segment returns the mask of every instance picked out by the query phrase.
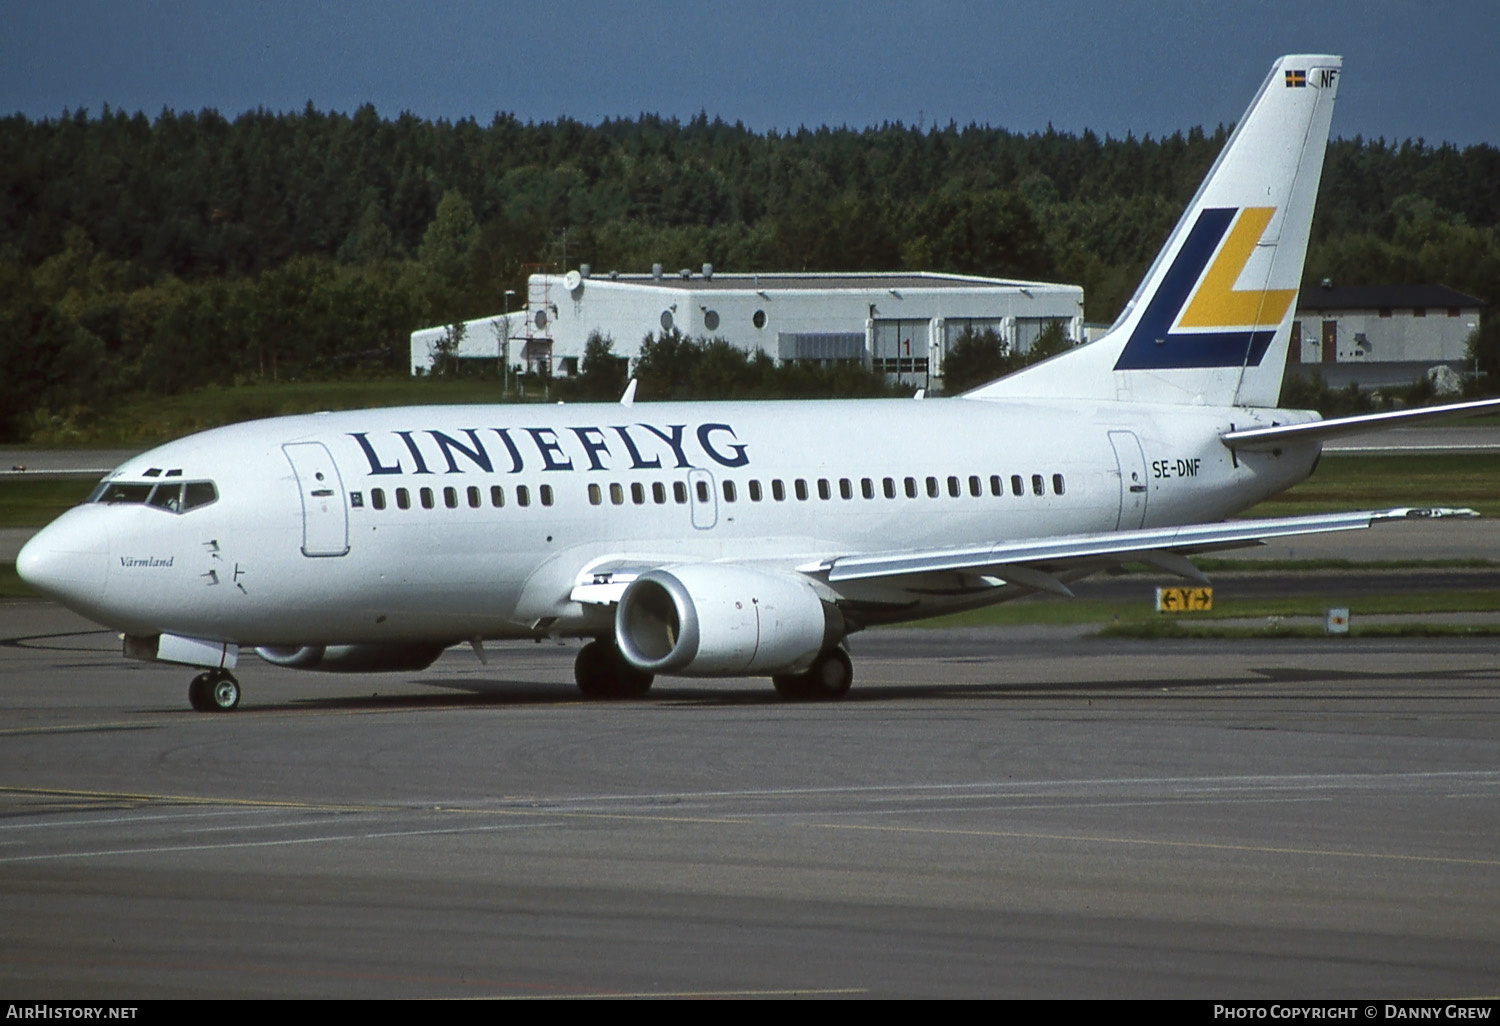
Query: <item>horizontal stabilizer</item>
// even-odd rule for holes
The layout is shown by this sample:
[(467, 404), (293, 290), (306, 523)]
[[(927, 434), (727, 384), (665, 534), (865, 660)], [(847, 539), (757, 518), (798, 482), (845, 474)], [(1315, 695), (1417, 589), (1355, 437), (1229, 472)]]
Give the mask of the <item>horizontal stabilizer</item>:
[(1425, 408), (1392, 411), (1296, 424), (1230, 431), (1220, 437), (1227, 447), (1247, 451), (1266, 451), (1293, 441), (1323, 441), (1331, 438), (1367, 433), (1400, 426), (1410, 426), (1416, 423), (1461, 418), (1500, 410), (1500, 399), (1487, 399)]

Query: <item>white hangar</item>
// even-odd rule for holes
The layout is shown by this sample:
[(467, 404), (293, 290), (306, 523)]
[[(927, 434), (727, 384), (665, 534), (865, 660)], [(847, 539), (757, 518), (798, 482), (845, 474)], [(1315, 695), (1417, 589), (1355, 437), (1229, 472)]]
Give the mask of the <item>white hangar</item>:
[[(673, 329), (690, 338), (720, 338), (745, 351), (761, 350), (780, 361), (855, 361), (918, 388), (941, 376), (944, 355), (966, 329), (995, 331), (1014, 350), (1025, 352), (1047, 324), (1059, 322), (1068, 338), (1083, 339), (1083, 290), (1080, 286), (960, 275), (912, 272), (825, 274), (791, 273), (717, 274), (706, 264), (701, 270), (592, 276), (586, 266), (565, 275), (532, 274), (524, 303), (513, 312), (466, 322), (455, 356), (502, 361), (515, 372), (561, 375), (578, 374), (587, 338), (595, 331), (613, 340), (615, 355), (635, 358), (644, 337)], [(441, 325), (411, 334), (411, 373), (428, 373), (450, 329)]]

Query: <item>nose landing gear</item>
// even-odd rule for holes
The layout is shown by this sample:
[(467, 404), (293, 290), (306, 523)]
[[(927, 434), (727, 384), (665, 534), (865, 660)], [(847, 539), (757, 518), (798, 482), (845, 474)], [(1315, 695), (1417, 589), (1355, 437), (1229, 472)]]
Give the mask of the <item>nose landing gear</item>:
[(240, 687), (238, 681), (228, 670), (216, 669), (206, 671), (194, 677), (189, 686), (189, 701), (194, 710), (202, 712), (228, 712), (236, 708), (240, 699)]

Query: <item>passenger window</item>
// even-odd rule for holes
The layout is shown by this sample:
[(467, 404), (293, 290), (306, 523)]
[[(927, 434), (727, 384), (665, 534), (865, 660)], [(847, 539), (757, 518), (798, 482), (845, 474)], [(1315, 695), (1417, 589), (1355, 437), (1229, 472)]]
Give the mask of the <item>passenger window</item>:
[(845, 477), (840, 480), (840, 490), (841, 498), (847, 500), (852, 499), (853, 493), (852, 482)]
[(1043, 477), (1038, 474), (1032, 474), (1032, 487), (1033, 493), (1037, 496), (1045, 496), (1045, 489)]
[(496, 508), (501, 508), (505, 505), (503, 487), (498, 485), (492, 485), (490, 491), (491, 505)]
[(906, 477), (904, 481), (906, 497), (910, 499), (914, 499), (918, 496), (917, 484), (915, 479), (911, 477)]
[(479, 508), (482, 503), (480, 489), (476, 486), (469, 486), (467, 489), (467, 500), (470, 508)]
[(450, 509), (456, 509), (458, 505), (458, 499), (456, 487), (448, 486), (443, 489), (445, 506)]
[(544, 484), (540, 486), (539, 491), (541, 504), (549, 507), (553, 505), (553, 490), (551, 485)]
[(667, 500), (665, 487), (663, 483), (659, 482), (653, 482), (652, 487), (653, 500), (657, 504), (665, 504)]
[(524, 507), (529, 506), (530, 501), (529, 490), (527, 486), (521, 485), (517, 485), (515, 491), (516, 501), (519, 506)]
[(929, 476), (925, 479), (927, 496), (935, 498), (939, 496), (939, 483), (935, 477)]
[(872, 480), (864, 477), (861, 481), (862, 494), (864, 499), (869, 500), (874, 498), (874, 485)]
[(894, 499), (896, 495), (894, 479), (887, 477), (883, 479), (883, 490), (884, 494), (887, 499)]
[(686, 504), (688, 500), (687, 489), (685, 483), (676, 480), (673, 484), (673, 491), (674, 501), (678, 504)]
[(351, 508), (363, 508), (364, 502), (363, 493), (358, 491), (350, 492), (350, 504)]
[(424, 509), (433, 509), (435, 505), (435, 498), (432, 489), (428, 487), (422, 487), (419, 492), (421, 504)]
[(386, 507), (386, 499), (383, 489), (377, 488), (371, 489), (371, 501), (372, 507), (376, 510), (384, 510)]
[(803, 479), (796, 479), (794, 482), (794, 492), (798, 501), (805, 501), (809, 498), (809, 493), (806, 481)]
[(1054, 494), (1060, 496), (1064, 494), (1065, 486), (1063, 475), (1055, 473), (1052, 477), (1053, 488)]
[(773, 499), (778, 502), (784, 501), (786, 497), (784, 485), (780, 479), (773, 479), (771, 485)]
[(954, 476), (948, 476), (947, 483), (949, 496), (956, 498), (961, 496), (962, 492), (961, 485), (958, 477)]
[(706, 503), (710, 501), (710, 491), (707, 482), (700, 480), (696, 482), (696, 490), (699, 503)]
[(645, 503), (645, 489), (643, 484), (639, 482), (635, 482), (631, 484), (631, 493), (633, 504), (640, 505)]
[(828, 479), (819, 479), (817, 483), (819, 498), (826, 501), (831, 498), (831, 488)]
[(728, 480), (722, 481), (722, 491), (726, 502), (734, 502), (736, 497), (736, 490), (733, 482)]
[(1002, 479), (1000, 475), (990, 475), (990, 489), (993, 496), (999, 497), (1004, 495), (1004, 487)]
[(406, 488), (402, 487), (396, 489), (396, 498), (398, 508), (404, 510), (409, 509), (411, 505), (409, 492)]
[(969, 476), (969, 489), (971, 497), (978, 497), (982, 496), (983, 491), (981, 479), (976, 475)]
[(615, 505), (622, 505), (624, 501), (624, 493), (622, 485), (618, 483), (611, 483), (609, 487), (611, 503)]
[(598, 484), (592, 483), (587, 486), (588, 499), (591, 505), (600, 505), (602, 501), (602, 491)]
[(748, 491), (749, 497), (752, 502), (760, 502), (762, 499), (762, 489), (759, 481), (752, 479), (748, 485)]
[(1020, 475), (1012, 475), (1011, 480), (1012, 491), (1015, 496), (1023, 496), (1025, 491), (1023, 480)]

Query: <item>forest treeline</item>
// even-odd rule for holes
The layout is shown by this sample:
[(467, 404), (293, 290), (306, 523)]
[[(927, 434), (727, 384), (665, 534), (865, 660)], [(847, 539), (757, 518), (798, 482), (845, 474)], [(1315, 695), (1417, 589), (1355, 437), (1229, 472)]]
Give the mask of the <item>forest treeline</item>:
[[(412, 329), (500, 311), (507, 288), (523, 292), (528, 264), (644, 272), (653, 264), (732, 271), (934, 270), (1058, 280), (1084, 285), (1089, 320), (1113, 320), (1227, 137), (1226, 127), (1152, 138), (1014, 132), (983, 126), (834, 128), (762, 133), (701, 115), (685, 122), (648, 115), (590, 126), (569, 120), (536, 124), (499, 114), (488, 124), (382, 117), (369, 105), (348, 116), (309, 107), (298, 113), (172, 113), (76, 112), (49, 119), (0, 118), (0, 438), (24, 438), (44, 425), (86, 421), (125, 395), (253, 380), (400, 373)], [(1352, 139), (1330, 143), (1305, 280), (1359, 284), (1438, 282), (1494, 302), (1500, 299), (1500, 149)], [(1492, 373), (1500, 368), (1500, 321), (1488, 306), (1478, 355)]]

